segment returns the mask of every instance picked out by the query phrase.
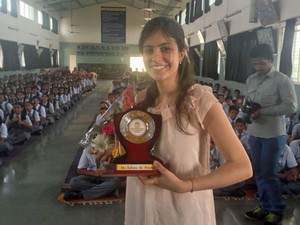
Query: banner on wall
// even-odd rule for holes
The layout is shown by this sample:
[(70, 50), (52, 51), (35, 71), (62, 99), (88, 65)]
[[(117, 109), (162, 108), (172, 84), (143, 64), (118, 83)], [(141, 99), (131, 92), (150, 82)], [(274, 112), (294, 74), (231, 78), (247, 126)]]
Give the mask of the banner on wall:
[(119, 56), (123, 56), (121, 57), (128, 55), (128, 53), (129, 47), (122, 45), (110, 45), (92, 44), (79, 44), (81, 45), (77, 45), (77, 50), (76, 54), (79, 56), (113, 56), (111, 57)]
[(104, 43), (126, 43), (126, 8), (124, 7), (101, 7), (101, 42)]

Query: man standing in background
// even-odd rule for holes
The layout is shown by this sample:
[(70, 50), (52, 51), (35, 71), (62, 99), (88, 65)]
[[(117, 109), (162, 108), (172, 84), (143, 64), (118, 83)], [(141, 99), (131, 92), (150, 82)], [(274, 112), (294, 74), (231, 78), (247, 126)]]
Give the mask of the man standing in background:
[(250, 54), (252, 66), (256, 72), (248, 77), (246, 84), (246, 96), (250, 98), (253, 102), (260, 104), (261, 108), (257, 110), (250, 115), (252, 123), (248, 125), (249, 143), (251, 151), (252, 161), (252, 165), (257, 186), (260, 202), (260, 206), (251, 211), (245, 213), (246, 218), (253, 220), (265, 220), (265, 225), (277, 225), (282, 220), (283, 212), (285, 206), (281, 199), (280, 182), (278, 175), (278, 162), (281, 152), (287, 141), (286, 129), (284, 119), (284, 115), (289, 115), (297, 110), (297, 101), (293, 83), (289, 77), (275, 70), (273, 66), (273, 53), (269, 45), (261, 44), (253, 48)]

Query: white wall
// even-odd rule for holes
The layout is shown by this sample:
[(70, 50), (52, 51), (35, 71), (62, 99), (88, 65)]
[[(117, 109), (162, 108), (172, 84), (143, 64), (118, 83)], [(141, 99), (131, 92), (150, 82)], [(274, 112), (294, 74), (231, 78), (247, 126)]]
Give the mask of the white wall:
[(97, 5), (80, 9), (73, 10), (72, 15), (73, 20), (72, 23), (77, 26), (74, 26), (72, 30), (80, 33), (70, 33), (71, 28), (71, 12), (69, 11), (64, 12), (62, 15), (60, 30), (60, 42), (85, 43), (101, 43), (101, 6), (114, 7), (126, 7), (126, 44), (137, 44), (140, 33), (142, 29), (142, 24), (144, 24), (144, 12), (131, 7), (112, 2), (108, 4)]
[[(34, 45), (39, 41), (39, 46), (47, 48), (51, 45), (53, 49), (59, 49), (59, 35), (55, 34), (48, 30), (42, 29), (40, 24), (38, 24), (37, 19), (37, 10), (35, 13), (35, 22), (18, 15), (18, 18), (14, 18), (8, 14), (0, 13), (0, 39), (15, 41), (19, 43)], [(37, 4), (35, 0), (23, 0), (27, 3), (37, 9), (47, 11), (43, 9), (41, 4)], [(54, 17), (59, 21), (59, 17), (57, 13), (53, 12), (50, 12), (49, 15)], [(19, 11), (19, 5), (18, 8)]]

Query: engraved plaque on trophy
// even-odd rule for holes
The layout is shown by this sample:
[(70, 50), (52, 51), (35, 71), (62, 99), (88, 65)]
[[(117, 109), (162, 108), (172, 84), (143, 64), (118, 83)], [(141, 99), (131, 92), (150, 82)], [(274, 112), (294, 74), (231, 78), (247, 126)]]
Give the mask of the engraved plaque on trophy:
[(103, 176), (126, 176), (149, 175), (158, 175), (159, 173), (157, 169), (153, 165), (153, 161), (157, 160), (161, 162), (161, 160), (151, 154), (150, 152), (155, 145), (160, 135), (162, 120), (161, 116), (150, 113), (140, 109), (132, 109), (114, 116), (115, 133), (120, 142), (123, 154), (120, 156), (113, 158), (112, 163), (107, 165)]

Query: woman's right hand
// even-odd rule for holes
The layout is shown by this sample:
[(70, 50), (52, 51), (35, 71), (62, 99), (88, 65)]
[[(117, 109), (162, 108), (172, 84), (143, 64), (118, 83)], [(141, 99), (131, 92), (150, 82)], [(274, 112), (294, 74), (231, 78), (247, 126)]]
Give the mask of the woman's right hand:
[(148, 185), (155, 185), (162, 188), (178, 193), (182, 193), (191, 191), (193, 189), (192, 185), (192, 181), (189, 180), (187, 181), (180, 180), (178, 177), (165, 167), (159, 162), (158, 161), (154, 161), (153, 163), (156, 168), (160, 173), (160, 175), (156, 176), (139, 176), (139, 178), (143, 184)]

